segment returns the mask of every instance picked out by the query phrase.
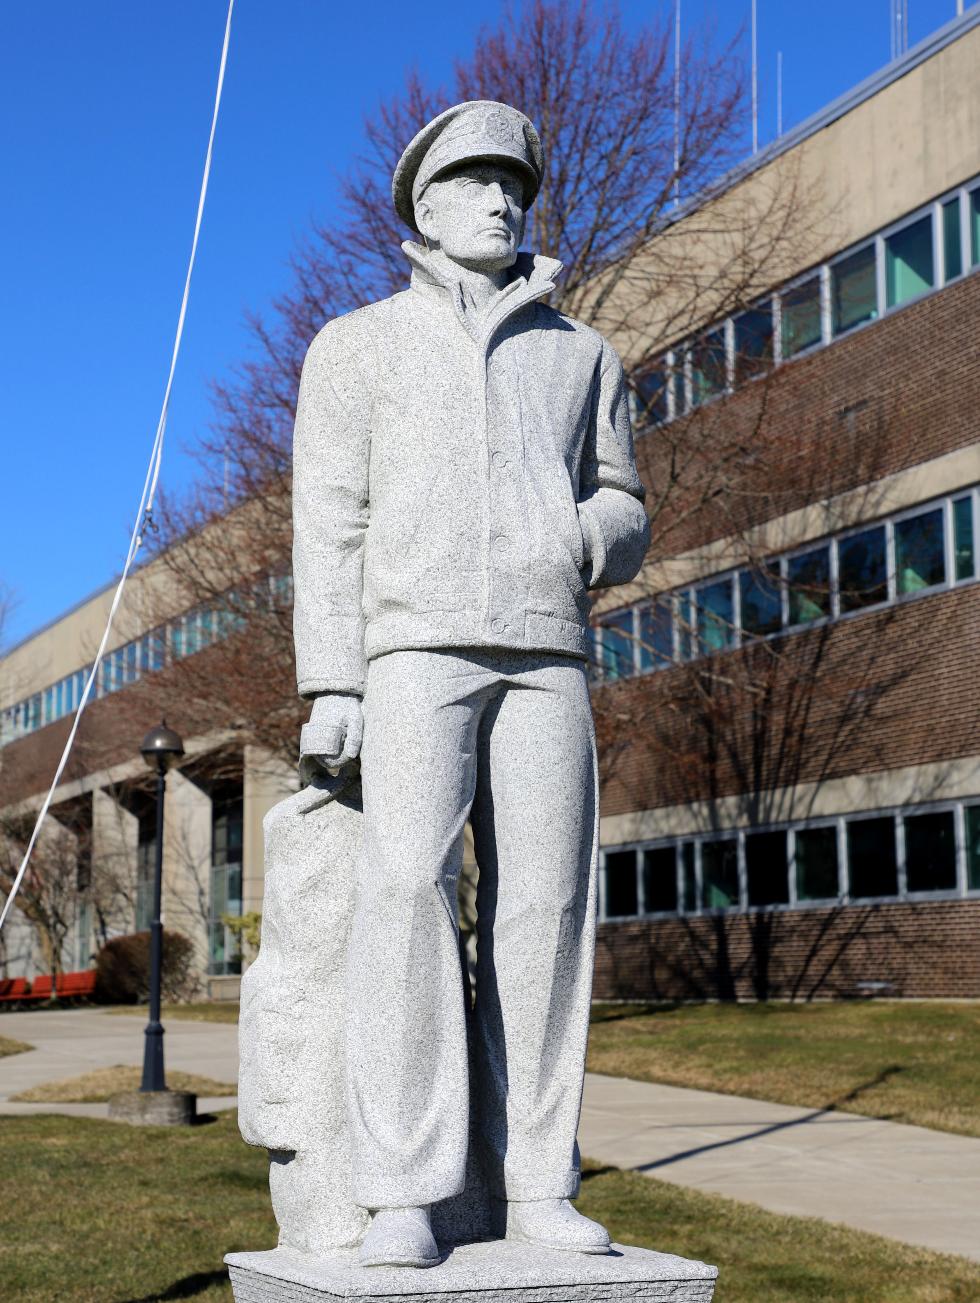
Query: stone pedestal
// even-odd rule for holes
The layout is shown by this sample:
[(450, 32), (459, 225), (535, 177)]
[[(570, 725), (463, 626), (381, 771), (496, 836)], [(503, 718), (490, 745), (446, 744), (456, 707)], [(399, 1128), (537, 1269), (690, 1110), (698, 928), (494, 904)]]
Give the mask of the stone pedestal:
[(613, 1303), (619, 1299), (643, 1303), (647, 1300), (669, 1300), (673, 1303), (711, 1303), (718, 1268), (672, 1255), (615, 1244), (610, 1255), (571, 1254), (507, 1241), (492, 1241), (454, 1247), (440, 1265), (426, 1269), (394, 1268), (360, 1268), (356, 1261), (356, 1251), (344, 1250), (314, 1258), (283, 1247), (265, 1252), (232, 1253), (226, 1257), (236, 1303), (362, 1303), (507, 1303)]
[(160, 1091), (137, 1091), (121, 1093), (110, 1098), (108, 1105), (108, 1116), (110, 1120), (117, 1120), (136, 1125), (159, 1125), (164, 1126), (193, 1125), (196, 1119), (196, 1093), (164, 1090)]

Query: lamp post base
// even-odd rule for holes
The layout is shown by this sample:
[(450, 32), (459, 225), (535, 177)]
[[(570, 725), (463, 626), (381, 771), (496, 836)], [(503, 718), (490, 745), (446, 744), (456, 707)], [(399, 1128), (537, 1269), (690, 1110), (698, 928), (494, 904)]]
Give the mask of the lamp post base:
[(165, 1090), (159, 1091), (137, 1091), (121, 1093), (110, 1098), (108, 1106), (108, 1119), (125, 1122), (134, 1125), (147, 1125), (170, 1126), (193, 1125), (196, 1120), (197, 1095), (190, 1092)]

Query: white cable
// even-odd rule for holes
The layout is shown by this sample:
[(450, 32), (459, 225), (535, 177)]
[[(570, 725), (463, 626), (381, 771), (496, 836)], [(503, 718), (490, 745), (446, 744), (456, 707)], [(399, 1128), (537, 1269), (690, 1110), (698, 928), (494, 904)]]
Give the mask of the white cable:
[(160, 472), (168, 411), (185, 321), (211, 167), (213, 148), (226, 68), (234, 0), (229, 0), (213, 111), (192, 242), (165, 391), (138, 510), (125, 562), (111, 605), (106, 626), (80, 700), (67, 741), (9, 895), (0, 914), (0, 929), (4, 923), (25, 876), (35, 845), (71, 752), (80, 722), (98, 674), (132, 564), (142, 544), (145, 531), (151, 522), (154, 499)]

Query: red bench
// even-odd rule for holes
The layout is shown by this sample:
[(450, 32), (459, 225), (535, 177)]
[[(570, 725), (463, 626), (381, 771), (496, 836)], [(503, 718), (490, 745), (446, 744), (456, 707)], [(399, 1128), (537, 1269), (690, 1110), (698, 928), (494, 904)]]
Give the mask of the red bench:
[(0, 980), (0, 1002), (15, 1002), (29, 998), (29, 984), (26, 978), (9, 978)]
[[(75, 972), (62, 974), (57, 976), (56, 994), (58, 998), (73, 999), (90, 998), (95, 992), (95, 970), (83, 970)], [(52, 975), (43, 975), (34, 980), (29, 995), (23, 995), (17, 998), (33, 1000), (50, 1000), (52, 992)]]

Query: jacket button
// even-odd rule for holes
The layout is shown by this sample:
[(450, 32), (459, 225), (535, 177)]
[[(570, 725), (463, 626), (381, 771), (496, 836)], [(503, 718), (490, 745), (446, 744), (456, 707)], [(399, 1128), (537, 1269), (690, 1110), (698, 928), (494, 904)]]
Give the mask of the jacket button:
[(506, 454), (503, 451), (497, 450), (492, 453), (492, 463), (494, 467), (501, 470), (507, 468), (510, 463)]
[(505, 536), (496, 536), (494, 540), (495, 549), (499, 552), (505, 552), (510, 548), (511, 542), (509, 538)]
[(506, 622), (501, 619), (494, 619), (491, 624), (491, 628), (494, 633), (501, 634), (506, 630), (507, 626)]

